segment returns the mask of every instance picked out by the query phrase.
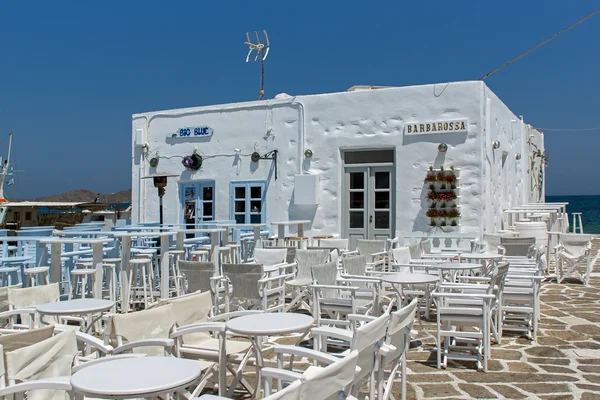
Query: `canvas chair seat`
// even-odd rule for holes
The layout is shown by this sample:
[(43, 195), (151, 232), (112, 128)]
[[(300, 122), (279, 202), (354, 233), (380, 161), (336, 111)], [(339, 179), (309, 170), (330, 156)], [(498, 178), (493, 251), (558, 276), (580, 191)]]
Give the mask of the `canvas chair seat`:
[[(185, 342), (185, 348), (181, 348), (184, 353), (186, 348), (191, 348), (201, 350), (209, 350), (213, 351), (218, 352), (219, 348), (219, 339), (210, 337), (207, 336), (204, 340), (190, 341), (189, 340)], [(253, 345), (249, 342), (245, 341), (232, 340), (228, 340), (226, 347), (226, 355), (230, 355), (242, 353), (246, 352)]]
[(306, 286), (311, 284), (312, 283), (312, 279), (310, 278), (299, 278), (295, 279), (289, 280), (285, 282), (287, 285), (294, 286)]

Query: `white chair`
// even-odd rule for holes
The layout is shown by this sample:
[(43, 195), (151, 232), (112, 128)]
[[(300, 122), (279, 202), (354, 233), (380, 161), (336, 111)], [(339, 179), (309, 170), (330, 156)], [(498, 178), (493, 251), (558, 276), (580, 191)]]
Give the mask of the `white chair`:
[(579, 234), (559, 234), (559, 244), (556, 248), (556, 270), (558, 284), (567, 277), (573, 277), (582, 281), (584, 285), (588, 285), (592, 270), (591, 255), (591, 235)]
[(267, 312), (282, 312), (285, 306), (285, 275), (279, 275), (264, 277), (263, 265), (259, 264), (223, 264), (222, 267), (224, 283), (226, 287), (230, 285), (230, 290), (226, 290), (225, 295), (225, 306), (226, 312), (229, 312), (232, 304), (238, 306), (240, 310), (245, 310), (258, 309)]
[(268, 248), (256, 248), (254, 251), (254, 262), (258, 264), (262, 264), (264, 266), (271, 266), (279, 264), (282, 264), (286, 262), (287, 252), (287, 248), (276, 248), (272, 249)]
[(348, 251), (349, 243), (349, 239), (339, 238), (326, 238), (324, 239), (320, 239), (319, 243), (319, 247), (332, 248), (337, 248), (341, 254)]
[[(337, 265), (333, 262), (323, 264), (317, 265), (312, 267), (313, 284), (309, 285), (313, 296), (313, 316), (317, 321), (317, 326), (330, 323), (341, 324), (348, 321), (344, 318), (349, 314), (356, 314), (359, 304), (356, 298), (356, 292), (360, 289), (355, 286), (337, 284), (339, 280)], [(363, 308), (369, 303), (368, 299), (366, 304), (361, 304)], [(370, 300), (371, 304), (376, 300), (372, 298)], [(323, 318), (324, 314), (329, 318)]]
[[(352, 395), (356, 397), (363, 382), (367, 382), (369, 387), (369, 399), (374, 399), (376, 390), (375, 379), (375, 372), (378, 367), (377, 363), (379, 358), (378, 354), (384, 340), (389, 325), (390, 315), (386, 313), (381, 316), (376, 318), (357, 315), (349, 315), (347, 319), (357, 324), (361, 321), (368, 321), (353, 330), (325, 327), (319, 327), (311, 329), (311, 333), (314, 339), (314, 350), (325, 352), (327, 348), (327, 344), (331, 339), (345, 341), (350, 343), (350, 349), (340, 355), (347, 354), (355, 350), (359, 351), (357, 365), (361, 371), (356, 375), (352, 388)], [(291, 353), (291, 349), (286, 348), (286, 352)], [(277, 352), (277, 345), (274, 350)]]
[(535, 256), (535, 246), (536, 242), (535, 238), (531, 237), (501, 237), (500, 242), (499, 253), (504, 255), (508, 257), (528, 257), (530, 258)]
[(484, 285), (479, 289), (472, 287), (478, 285), (441, 284), (433, 294), (437, 309), (437, 368), (447, 367), (449, 359), (472, 360), (477, 362), (477, 366), (487, 372), (487, 363), (490, 351), (491, 321), (491, 305), (496, 296), (490, 292), (489, 285)]
[(234, 340), (228, 340), (226, 336), (226, 327), (224, 323), (219, 321), (238, 315), (245, 315), (253, 312), (245, 312), (241, 314), (222, 314), (217, 318), (211, 321), (212, 299), (210, 292), (198, 292), (160, 302), (160, 306), (170, 304), (176, 320), (176, 325), (169, 337), (175, 340), (175, 354), (179, 357), (183, 357), (196, 359), (201, 358), (218, 363), (218, 382), (219, 394), (223, 395), (227, 386), (226, 377), (227, 370), (231, 371), (233, 378), (230, 387), (231, 394), (239, 381), (247, 391), (252, 391), (250, 384), (244, 379), (242, 374), (251, 355), (251, 345), (250, 341)]
[[(417, 305), (417, 299), (413, 299), (409, 304), (391, 313), (389, 326), (385, 340), (380, 352), (381, 356), (376, 373), (377, 391), (377, 400), (387, 400), (392, 397), (392, 386), (397, 376), (398, 370), (400, 368), (401, 386), (401, 400), (406, 399), (406, 384), (407, 380), (406, 365), (406, 355), (409, 349), (412, 326), (414, 322)], [(391, 364), (391, 368), (386, 381), (386, 367)]]
[(357, 365), (359, 352), (354, 350), (341, 359), (324, 353), (320, 353), (313, 350), (303, 349), (303, 356), (318, 362), (323, 366), (311, 366), (302, 373), (287, 370), (283, 368), (282, 352), (278, 353), (278, 368), (267, 367), (260, 370), (265, 379), (264, 388), (266, 396), (271, 396), (273, 378), (277, 380), (279, 390), (275, 394), (282, 392), (286, 390), (280, 388), (282, 382), (294, 382), (298, 380), (301, 384), (297, 399), (323, 400), (344, 398), (349, 394), (356, 375), (361, 372)]
[(357, 241), (356, 248), (359, 254), (367, 256), (367, 262), (374, 270), (381, 266), (385, 264), (388, 253), (386, 249), (386, 240), (358, 239)]
[(293, 298), (290, 303), (286, 306), (285, 311), (288, 311), (297, 307), (303, 307), (310, 311), (309, 300), (310, 297), (308, 287), (312, 282), (312, 266), (326, 263), (329, 258), (329, 250), (296, 250), (296, 269), (293, 278), (289, 280), (286, 280), (286, 285), (290, 286), (291, 288)]

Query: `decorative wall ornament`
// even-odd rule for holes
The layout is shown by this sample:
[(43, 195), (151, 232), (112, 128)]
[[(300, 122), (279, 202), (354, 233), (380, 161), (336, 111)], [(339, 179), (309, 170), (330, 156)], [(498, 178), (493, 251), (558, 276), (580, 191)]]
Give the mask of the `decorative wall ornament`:
[(189, 156), (185, 156), (182, 161), (183, 166), (187, 169), (192, 170), (197, 170), (201, 168), (203, 160), (201, 156), (196, 153), (193, 153), (193, 154)]

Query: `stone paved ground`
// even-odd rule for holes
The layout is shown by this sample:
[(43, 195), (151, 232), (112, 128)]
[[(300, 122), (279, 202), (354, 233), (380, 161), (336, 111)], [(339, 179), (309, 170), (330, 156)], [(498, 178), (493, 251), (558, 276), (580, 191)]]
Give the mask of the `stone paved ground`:
[[(413, 399), (467, 399), (472, 398), (493, 399), (497, 398), (522, 399), (600, 399), (600, 262), (595, 265), (590, 285), (586, 287), (579, 282), (571, 281), (557, 284), (555, 280), (547, 280), (542, 284), (541, 305), (541, 318), (537, 343), (510, 333), (505, 333), (501, 345), (494, 345), (488, 373), (476, 372), (474, 363), (461, 363), (451, 362), (447, 370), (437, 370), (434, 338), (416, 324), (415, 328), (423, 345), (408, 352), (408, 398)], [(435, 323), (424, 322), (422, 326), (435, 335)], [(600, 239), (594, 241), (593, 257), (600, 247)]]
[[(589, 286), (584, 286), (579, 282), (569, 280), (557, 285), (556, 280), (548, 279), (542, 284), (541, 305), (541, 316), (537, 343), (516, 334), (505, 332), (501, 345), (493, 344), (487, 373), (477, 371), (474, 363), (461, 363), (450, 361), (447, 369), (440, 370), (436, 369), (435, 332), (435, 322), (424, 321), (413, 328), (419, 332), (414, 344), (420, 343), (408, 352), (408, 399), (565, 399), (600, 400), (600, 259), (594, 266), (594, 272)], [(265, 359), (273, 360), (274, 354), (267, 343), (264, 353)], [(592, 257), (600, 251), (600, 238), (593, 242)], [(288, 337), (274, 340), (283, 344), (292, 344), (296, 338)], [(247, 376), (250, 382), (254, 380), (253, 370), (249, 368)], [(399, 397), (399, 382), (394, 391), (394, 396)]]

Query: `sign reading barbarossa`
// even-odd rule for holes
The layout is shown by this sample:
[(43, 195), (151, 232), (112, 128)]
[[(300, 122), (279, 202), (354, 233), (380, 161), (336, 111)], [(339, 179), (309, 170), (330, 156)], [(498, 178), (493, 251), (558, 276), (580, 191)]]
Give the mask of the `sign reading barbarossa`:
[(468, 120), (464, 119), (459, 120), (433, 121), (424, 123), (416, 122), (407, 122), (405, 129), (406, 134), (433, 134), (455, 132), (453, 133), (462, 132), (467, 132), (468, 128)]

